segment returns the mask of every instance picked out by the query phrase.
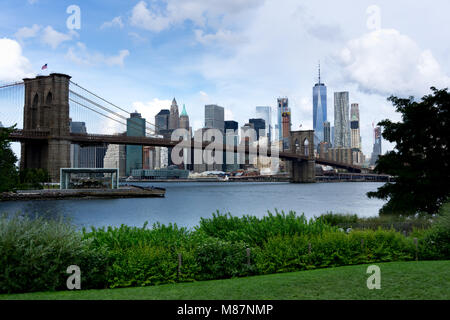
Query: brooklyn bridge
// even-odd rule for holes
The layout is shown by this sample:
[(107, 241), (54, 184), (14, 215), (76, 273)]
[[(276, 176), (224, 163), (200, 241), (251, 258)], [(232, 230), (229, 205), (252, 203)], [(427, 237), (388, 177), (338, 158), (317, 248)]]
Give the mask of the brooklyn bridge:
[[(104, 144), (134, 145), (172, 148), (176, 146), (186, 148), (203, 150), (209, 146), (211, 142), (203, 142), (199, 145), (192, 141), (174, 141), (170, 139), (161, 138), (155, 135), (155, 125), (147, 121), (145, 137), (135, 137), (118, 134), (106, 126), (97, 130), (101, 132), (83, 134), (71, 133), (69, 123), (71, 118), (75, 116), (79, 122), (88, 120), (98, 123), (113, 123), (116, 131), (118, 126), (126, 126), (125, 120), (129, 117), (129, 112), (122, 108), (72, 81), (69, 75), (57, 73), (53, 73), (47, 76), (38, 76), (34, 78), (27, 78), (20, 82), (0, 85), (0, 121), (9, 125), (17, 124), (15, 129), (10, 135), (10, 140), (21, 143), (20, 169), (33, 168), (41, 168), (48, 171), (53, 182), (59, 182), (60, 168), (70, 168), (70, 144), (78, 144), (84, 146)], [(361, 173), (362, 167), (315, 157), (314, 148), (314, 130), (305, 131), (291, 131), (289, 139), (289, 149), (281, 150), (273, 155), (269, 147), (263, 154), (268, 157), (277, 157), (288, 162), (292, 183), (308, 183), (315, 182), (315, 163), (336, 168), (346, 169), (348, 172)], [(237, 146), (222, 145), (223, 152), (228, 152), (259, 155), (263, 148), (259, 147), (241, 149)], [(14, 119), (20, 115), (24, 116), (20, 119)]]

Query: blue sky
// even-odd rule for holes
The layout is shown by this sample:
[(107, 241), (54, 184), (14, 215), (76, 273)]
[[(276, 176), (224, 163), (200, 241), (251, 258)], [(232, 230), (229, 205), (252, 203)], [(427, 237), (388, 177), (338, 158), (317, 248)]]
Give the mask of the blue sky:
[[(441, 87), (450, 85), (450, 44), (448, 40), (450, 3), (446, 0), (424, 1), (360, 1), (232, 0), (98, 1), (3, 0), (0, 5), (0, 81), (14, 81), (28, 75), (38, 74), (42, 65), (48, 63), (48, 72), (60, 72), (70, 74), (73, 80), (130, 111), (137, 110), (152, 122), (155, 114), (160, 108), (168, 108), (173, 97), (177, 98), (180, 107), (185, 104), (195, 130), (203, 124), (204, 104), (216, 103), (226, 108), (226, 118), (239, 121), (240, 125), (255, 115), (255, 106), (275, 106), (277, 96), (288, 96), (292, 110), (293, 129), (312, 128), (312, 87), (316, 81), (318, 60), (322, 66), (322, 79), (328, 86), (328, 118), (333, 123), (333, 91), (350, 91), (350, 103), (360, 103), (363, 151), (369, 157), (372, 150), (372, 123), (387, 118), (399, 120), (387, 98), (391, 94), (421, 97), (433, 85)], [(65, 22), (70, 15), (65, 10), (71, 5), (78, 5), (81, 11), (81, 30), (69, 30)], [(385, 150), (393, 147), (385, 142)]]

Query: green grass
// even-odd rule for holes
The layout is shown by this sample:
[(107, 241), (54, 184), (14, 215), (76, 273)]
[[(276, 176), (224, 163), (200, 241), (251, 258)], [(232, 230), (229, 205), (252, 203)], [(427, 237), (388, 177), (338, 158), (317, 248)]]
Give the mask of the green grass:
[(74, 300), (78, 299), (87, 300), (111, 300), (115, 299), (128, 300), (244, 300), (248, 299), (255, 300), (340, 299), (370, 299), (383, 300), (397, 299), (406, 300), (427, 299), (450, 300), (450, 261), (422, 261), (418, 262), (404, 262), (376, 263), (381, 269), (381, 290), (369, 290), (365, 284), (369, 276), (366, 272), (368, 265), (349, 266), (298, 272), (221, 280), (163, 285), (159, 286), (115, 289), (70, 291), (0, 295), (0, 300), (10, 299), (29, 300)]

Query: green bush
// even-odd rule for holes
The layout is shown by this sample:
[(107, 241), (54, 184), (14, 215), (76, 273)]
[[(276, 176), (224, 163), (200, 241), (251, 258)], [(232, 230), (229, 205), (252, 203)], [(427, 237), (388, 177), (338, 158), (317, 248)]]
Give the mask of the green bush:
[(446, 203), (448, 204), (443, 205), (438, 216), (430, 229), (425, 231), (423, 239), (420, 243), (420, 255), (422, 259), (450, 259), (450, 203)]
[(76, 265), (81, 268), (82, 276), (82, 288), (94, 288), (104, 287), (105, 279), (105, 272), (109, 263), (108, 253), (103, 248), (93, 246), (91, 241), (82, 239), (82, 237), (71, 225), (64, 221), (47, 221), (41, 218), (32, 219), (27, 217), (17, 215), (13, 216), (1, 215), (0, 220), (0, 292), (16, 292), (51, 291), (65, 288), (68, 275), (65, 270), (71, 265)]
[(195, 250), (195, 255), (199, 270), (198, 280), (203, 280), (227, 278), (232, 277), (248, 275), (254, 270), (247, 264), (247, 250), (248, 246), (243, 242), (230, 242), (215, 238), (207, 238), (198, 244)]
[(257, 268), (263, 274), (294, 271), (317, 268), (321, 268), (375, 262), (412, 260), (415, 256), (414, 246), (411, 240), (394, 231), (380, 230), (374, 231), (355, 231), (348, 234), (341, 232), (325, 232), (319, 235), (299, 236), (277, 236), (268, 239), (259, 253), (256, 260)]
[(323, 232), (337, 229), (320, 220), (311, 219), (308, 221), (303, 214), (299, 216), (291, 210), (288, 214), (281, 212), (275, 211), (275, 215), (268, 211), (268, 215), (261, 218), (253, 216), (234, 217), (230, 214), (224, 215), (218, 212), (208, 219), (202, 218), (198, 230), (211, 237), (215, 237), (227, 241), (237, 242), (241, 241), (246, 243), (251, 246), (261, 246), (268, 238), (280, 235), (296, 235), (319, 234)]

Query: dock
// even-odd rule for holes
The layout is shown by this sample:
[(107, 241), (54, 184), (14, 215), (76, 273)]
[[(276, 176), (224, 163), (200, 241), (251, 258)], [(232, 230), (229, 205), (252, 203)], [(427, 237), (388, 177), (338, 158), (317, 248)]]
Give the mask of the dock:
[(0, 193), (0, 201), (15, 201), (38, 200), (52, 200), (75, 199), (109, 199), (132, 198), (158, 198), (165, 197), (165, 188), (146, 188), (124, 187), (126, 188), (112, 189), (88, 189), (48, 190), (35, 190)]

